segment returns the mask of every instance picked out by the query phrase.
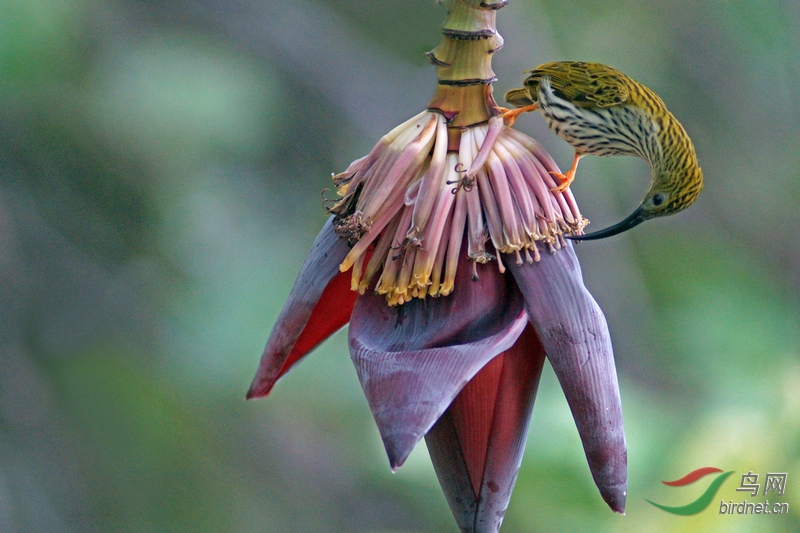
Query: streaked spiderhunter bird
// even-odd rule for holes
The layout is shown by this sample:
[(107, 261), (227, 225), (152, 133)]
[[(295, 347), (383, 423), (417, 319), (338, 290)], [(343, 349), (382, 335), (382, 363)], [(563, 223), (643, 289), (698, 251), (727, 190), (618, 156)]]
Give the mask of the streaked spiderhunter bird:
[(694, 203), (703, 185), (703, 175), (697, 160), (693, 144), (682, 126), (653, 91), (622, 73), (603, 64), (574, 61), (544, 63), (530, 71), (522, 88), (510, 90), (504, 97), (508, 103), (517, 107), (502, 114), (510, 125), (520, 113), (537, 109), (541, 110), (550, 128), (576, 150), (572, 167), (565, 174), (555, 174), (564, 181), (555, 189), (562, 191), (573, 181), (579, 160), (585, 155), (609, 156), (620, 155), (638, 156), (650, 164), (653, 179), (643, 200), (633, 213), (621, 222), (603, 230), (584, 235), (570, 236), (573, 240), (590, 240), (612, 236), (627, 230), (646, 220), (679, 212)]

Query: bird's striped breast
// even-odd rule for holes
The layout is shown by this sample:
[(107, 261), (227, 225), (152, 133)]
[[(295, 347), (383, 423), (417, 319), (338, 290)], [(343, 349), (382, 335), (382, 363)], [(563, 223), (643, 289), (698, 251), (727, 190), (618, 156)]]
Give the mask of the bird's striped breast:
[(609, 107), (580, 107), (555, 95), (546, 77), (540, 82), (538, 94), (538, 104), (549, 126), (556, 134), (574, 147), (579, 153), (601, 156), (631, 155), (640, 157), (652, 162), (660, 155), (659, 125), (648, 116), (644, 110), (631, 105), (621, 105)]

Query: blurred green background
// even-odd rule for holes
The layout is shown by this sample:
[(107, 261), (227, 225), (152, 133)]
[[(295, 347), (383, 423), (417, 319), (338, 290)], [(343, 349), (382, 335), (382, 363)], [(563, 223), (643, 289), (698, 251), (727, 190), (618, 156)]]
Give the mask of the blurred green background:
[[(0, 532), (402, 532), (457, 531), (422, 444), (393, 476), (347, 353), (345, 333), (337, 334), (280, 383), (268, 399), (254, 403), (243, 399), (269, 331), (324, 217), (320, 190), (331, 185), (329, 176), (369, 150), (379, 136), (425, 107), (436, 77), (421, 53), (436, 46), (445, 10), (432, 1), (276, 0), (0, 0)], [(549, 60), (578, 59), (609, 63), (658, 91), (694, 139), (708, 183), (698, 202), (684, 214), (644, 225), (619, 237), (578, 246), (587, 283), (607, 315), (615, 345), (629, 447), (630, 485), (627, 517), (609, 512), (591, 481), (574, 424), (550, 368), (543, 377), (523, 467), (505, 521), (504, 532), (607, 531), (787, 532), (800, 530), (800, 77), (800, 4), (795, 0), (677, 0), (647, 4), (639, 1), (513, 0), (497, 17), (506, 45), (494, 60), (497, 97), (520, 82), (523, 70)], [(646, 164), (633, 158), (585, 158), (573, 190), (596, 229), (620, 220), (636, 206), (650, 176)], [(745, 472), (788, 472), (786, 494), (768, 498), (791, 505), (786, 516), (719, 516), (718, 500), (764, 501), (735, 490)], [(660, 484), (704, 465), (735, 471), (708, 510), (691, 518), (669, 515), (644, 500), (679, 506), (696, 498), (708, 483), (675, 490)], [(519, 119), (518, 127), (542, 141), (564, 168), (571, 160), (571, 148), (551, 134), (537, 114)]]

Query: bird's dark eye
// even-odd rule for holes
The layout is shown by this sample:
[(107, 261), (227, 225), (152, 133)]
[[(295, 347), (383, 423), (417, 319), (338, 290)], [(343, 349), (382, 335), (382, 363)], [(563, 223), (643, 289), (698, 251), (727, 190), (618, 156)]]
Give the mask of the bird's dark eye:
[(660, 194), (662, 193), (656, 193), (652, 198), (652, 202), (654, 206), (658, 206), (662, 204), (665, 200), (664, 195)]

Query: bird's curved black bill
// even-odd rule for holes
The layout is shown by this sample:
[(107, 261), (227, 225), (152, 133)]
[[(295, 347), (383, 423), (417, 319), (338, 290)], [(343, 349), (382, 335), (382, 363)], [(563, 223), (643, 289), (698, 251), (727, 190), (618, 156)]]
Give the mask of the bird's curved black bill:
[(636, 226), (645, 220), (642, 207), (640, 206), (630, 215), (622, 221), (605, 229), (595, 232), (583, 235), (579, 235), (567, 236), (568, 239), (579, 241), (586, 240), (595, 240), (613, 236), (628, 230)]

